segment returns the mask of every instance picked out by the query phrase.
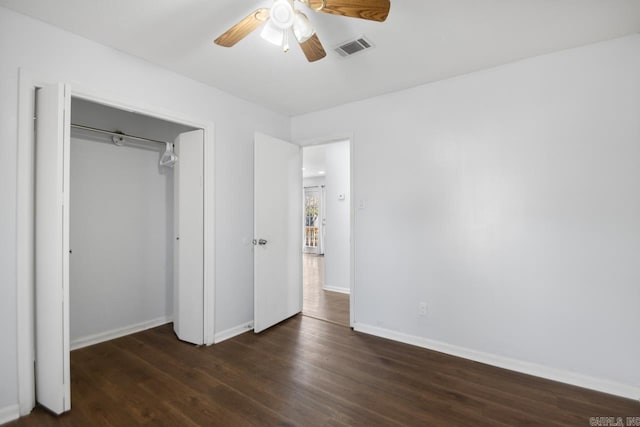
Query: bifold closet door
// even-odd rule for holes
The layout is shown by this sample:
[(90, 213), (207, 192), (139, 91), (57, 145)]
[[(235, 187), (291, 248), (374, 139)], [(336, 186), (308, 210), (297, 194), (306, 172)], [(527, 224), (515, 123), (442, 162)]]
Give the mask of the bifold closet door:
[(180, 340), (196, 344), (204, 344), (204, 190), (203, 186), (204, 170), (204, 133), (202, 129), (181, 134), (176, 140), (175, 151), (178, 157), (174, 171), (175, 217), (174, 276), (174, 331)]
[(70, 88), (63, 85), (51, 85), (37, 90), (35, 158), (35, 210), (35, 351), (36, 401), (54, 413), (60, 414), (70, 409), (69, 313), (69, 206)]

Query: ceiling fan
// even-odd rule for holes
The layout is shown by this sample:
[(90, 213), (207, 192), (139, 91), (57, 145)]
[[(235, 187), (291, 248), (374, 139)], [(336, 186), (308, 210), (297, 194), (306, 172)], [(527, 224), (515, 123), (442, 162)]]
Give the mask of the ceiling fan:
[[(213, 41), (220, 46), (229, 47), (234, 45), (260, 26), (265, 23), (261, 33), (261, 37), (271, 43), (281, 46), (285, 52), (289, 50), (289, 37), (291, 30), (309, 62), (313, 62), (325, 57), (326, 53), (314, 29), (305, 14), (294, 7), (294, 0), (274, 0), (271, 8), (260, 8), (250, 14)], [(314, 11), (381, 22), (387, 18), (390, 8), (390, 0), (296, 0)]]

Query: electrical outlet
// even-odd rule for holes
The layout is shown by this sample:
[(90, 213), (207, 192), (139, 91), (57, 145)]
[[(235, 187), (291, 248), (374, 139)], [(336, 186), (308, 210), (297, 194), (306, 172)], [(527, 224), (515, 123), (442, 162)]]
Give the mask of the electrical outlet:
[(427, 306), (426, 302), (420, 302), (418, 306), (418, 311), (420, 316), (425, 316), (427, 312)]

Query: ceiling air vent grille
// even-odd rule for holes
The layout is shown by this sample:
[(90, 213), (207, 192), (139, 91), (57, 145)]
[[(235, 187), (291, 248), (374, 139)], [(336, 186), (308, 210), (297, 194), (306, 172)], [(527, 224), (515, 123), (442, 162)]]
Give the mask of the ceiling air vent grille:
[(353, 40), (341, 44), (334, 50), (337, 52), (343, 57), (347, 57), (364, 51), (374, 47), (372, 43), (367, 39), (363, 35)]

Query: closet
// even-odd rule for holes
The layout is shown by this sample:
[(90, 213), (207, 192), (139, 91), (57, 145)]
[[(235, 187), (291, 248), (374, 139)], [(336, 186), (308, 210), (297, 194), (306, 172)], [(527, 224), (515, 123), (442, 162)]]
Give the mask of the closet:
[[(178, 243), (175, 231), (177, 216), (175, 188), (178, 146), (173, 153), (173, 143), (182, 134), (196, 129), (72, 98), (71, 107), (70, 170), (70, 346), (74, 349), (123, 334), (172, 321), (174, 308), (174, 243)], [(133, 137), (118, 136), (119, 132)]]
[(177, 339), (196, 344), (204, 344), (204, 130), (77, 98), (70, 98), (63, 86), (38, 89), (36, 108), (35, 169), (35, 306), (36, 400), (53, 412), (60, 413), (70, 409), (69, 351), (173, 321)]

